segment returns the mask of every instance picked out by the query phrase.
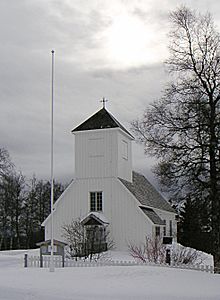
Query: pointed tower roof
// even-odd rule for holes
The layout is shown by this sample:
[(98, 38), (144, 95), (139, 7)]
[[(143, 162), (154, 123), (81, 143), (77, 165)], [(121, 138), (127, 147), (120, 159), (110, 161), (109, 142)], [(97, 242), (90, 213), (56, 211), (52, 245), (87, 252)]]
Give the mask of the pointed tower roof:
[(114, 128), (119, 128), (123, 130), (125, 132), (133, 139), (133, 137), (117, 120), (103, 107), (102, 109), (97, 112), (81, 124), (72, 130), (72, 132), (82, 131), (91, 130), (101, 129)]

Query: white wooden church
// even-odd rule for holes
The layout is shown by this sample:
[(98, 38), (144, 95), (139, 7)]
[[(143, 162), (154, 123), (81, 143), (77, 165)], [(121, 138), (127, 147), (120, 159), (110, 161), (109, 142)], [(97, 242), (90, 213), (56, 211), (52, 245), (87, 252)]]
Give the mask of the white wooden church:
[[(177, 227), (175, 218), (176, 213), (169, 204), (143, 175), (136, 172), (132, 171), (132, 143), (133, 137), (104, 107), (97, 112), (72, 131), (75, 137), (75, 178), (66, 189), (54, 205), (54, 239), (63, 241), (63, 233), (62, 228), (64, 224), (70, 224), (72, 220), (80, 219), (83, 225), (91, 224), (95, 224), (108, 229), (113, 240), (117, 250), (128, 250), (128, 244), (134, 244), (139, 245), (145, 241), (146, 236), (153, 238), (156, 236), (171, 236), (176, 238)], [(51, 216), (50, 214), (42, 224), (45, 228), (45, 241), (51, 238)]]

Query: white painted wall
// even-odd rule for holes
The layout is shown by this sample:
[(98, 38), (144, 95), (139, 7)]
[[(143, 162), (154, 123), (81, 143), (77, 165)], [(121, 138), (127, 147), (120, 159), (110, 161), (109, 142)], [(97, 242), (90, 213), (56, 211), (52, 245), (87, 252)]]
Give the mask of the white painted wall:
[(170, 228), (170, 221), (172, 221), (172, 227), (173, 237), (174, 241), (177, 241), (177, 222), (175, 218), (176, 214), (174, 213), (169, 212), (154, 208), (154, 210), (159, 216), (162, 220), (166, 220), (166, 236), (169, 236)]
[[(118, 133), (118, 160), (117, 164), (118, 168), (118, 173), (117, 171), (118, 177), (119, 177), (126, 180), (131, 182), (132, 180), (132, 153), (131, 140), (124, 132), (120, 131)], [(125, 151), (126, 145), (127, 147), (127, 151)], [(126, 154), (124, 153), (127, 152)]]
[(125, 187), (119, 180), (113, 181), (112, 196), (112, 203), (110, 203), (109, 210), (111, 214), (111, 221), (112, 219), (111, 228), (112, 232), (117, 248), (121, 250), (128, 250), (128, 244), (141, 245), (145, 240), (145, 236), (152, 236), (152, 223), (139, 207), (140, 204), (135, 198)]
[[(94, 191), (103, 191), (103, 213), (110, 222), (109, 229), (112, 237), (118, 250), (127, 250), (129, 243), (138, 244), (144, 242), (146, 235), (152, 235), (152, 223), (146, 216), (138, 206), (139, 204), (133, 196), (121, 183), (117, 178), (94, 178), (92, 179), (78, 179), (70, 185), (55, 205), (54, 218), (54, 239), (63, 240), (62, 233), (62, 225), (70, 223), (72, 219), (82, 218), (88, 214), (89, 210), (89, 192)], [(51, 223), (49, 217), (45, 222), (45, 240), (50, 239), (51, 231)]]
[[(129, 138), (128, 135), (124, 134), (122, 130), (118, 128), (109, 128), (111, 129), (94, 130), (86, 131), (74, 132), (75, 136), (75, 175), (77, 179), (90, 178), (95, 178), (118, 177), (131, 181), (132, 173), (132, 165), (131, 142), (132, 138)], [(123, 155), (123, 151), (122, 142), (127, 143), (128, 147), (128, 154), (126, 159)]]

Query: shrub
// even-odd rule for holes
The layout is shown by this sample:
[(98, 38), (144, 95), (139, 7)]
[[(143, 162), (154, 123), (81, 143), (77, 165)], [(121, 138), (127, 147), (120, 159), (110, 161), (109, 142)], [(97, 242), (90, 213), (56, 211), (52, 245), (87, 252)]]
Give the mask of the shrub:
[(175, 265), (190, 265), (201, 264), (204, 260), (205, 258), (203, 254), (199, 251), (192, 248), (181, 246), (183, 245), (178, 244), (174, 244), (172, 247), (172, 263)]
[(165, 263), (165, 256), (166, 250), (165, 252), (166, 247), (162, 244), (162, 239), (158, 237), (154, 239), (149, 238), (151, 237), (146, 237), (145, 243), (143, 244), (138, 246), (130, 244), (129, 247), (129, 251), (132, 257), (143, 262), (151, 262), (160, 264)]
[(94, 225), (89, 225), (85, 226), (81, 223), (79, 219), (75, 220), (72, 220), (71, 224), (67, 224), (62, 227), (63, 231), (62, 235), (68, 245), (67, 256), (72, 259), (76, 259), (81, 258), (85, 259), (96, 260), (100, 258), (101, 253), (106, 251), (112, 249), (114, 244), (112, 240), (110, 240), (109, 236), (109, 232), (106, 227), (102, 226)]

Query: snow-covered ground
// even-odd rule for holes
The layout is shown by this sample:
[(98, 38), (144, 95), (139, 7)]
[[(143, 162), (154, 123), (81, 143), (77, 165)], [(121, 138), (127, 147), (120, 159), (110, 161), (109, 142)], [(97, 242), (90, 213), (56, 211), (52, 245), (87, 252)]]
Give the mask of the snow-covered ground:
[[(172, 269), (164, 267), (134, 266), (116, 266), (77, 268), (71, 268), (57, 269), (52, 274), (48, 269), (32, 268), (23, 268), (23, 259), (24, 251), (4, 251), (0, 252), (0, 300), (86, 300), (106, 300), (110, 299), (115, 300), (132, 300), (130, 299), (142, 300), (220, 300), (220, 276), (199, 271)], [(126, 259), (126, 254), (122, 253), (113, 253), (114, 258), (122, 259)]]

